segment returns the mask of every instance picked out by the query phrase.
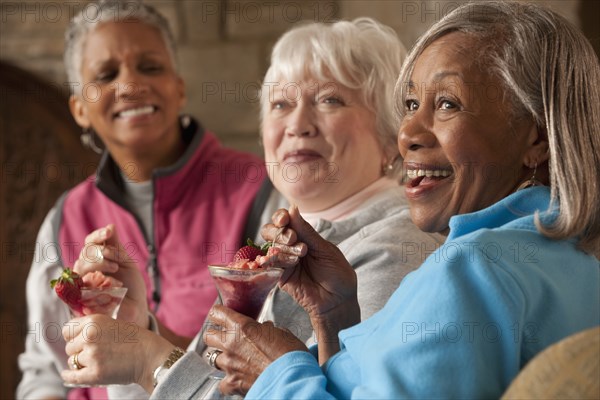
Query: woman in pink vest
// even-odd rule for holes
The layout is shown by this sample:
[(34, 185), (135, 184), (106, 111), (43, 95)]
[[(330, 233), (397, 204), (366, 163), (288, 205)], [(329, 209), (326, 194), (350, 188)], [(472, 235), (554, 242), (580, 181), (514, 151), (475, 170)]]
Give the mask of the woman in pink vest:
[[(49, 286), (49, 281), (59, 275), (62, 266), (72, 266), (82, 251), (86, 234), (110, 223), (118, 223), (120, 238), (139, 267), (144, 284), (141, 298), (127, 300), (143, 302), (156, 317), (161, 335), (182, 346), (186, 346), (199, 329), (216, 296), (206, 265), (210, 262), (227, 262), (245, 237), (255, 235), (247, 224), (253, 206), (262, 211), (259, 193), (263, 182), (269, 183), (263, 161), (257, 157), (221, 147), (215, 136), (190, 117), (181, 115), (186, 101), (185, 84), (177, 71), (175, 44), (166, 19), (150, 6), (135, 2), (110, 1), (88, 4), (72, 21), (66, 33), (65, 64), (72, 92), (69, 103), (74, 118), (83, 130), (82, 142), (103, 155), (95, 175), (66, 193), (49, 213), (41, 228), (37, 241), (39, 245), (27, 282), (29, 325), (25, 352), (18, 358), (23, 377), (17, 392), (17, 398), (65, 398), (67, 392), (59, 372), (68, 366), (63, 339), (43, 333), (52, 327), (59, 328), (70, 319), (68, 310)], [(130, 314), (129, 319), (141, 326), (148, 326), (149, 316)], [(85, 394), (93, 398), (106, 396), (105, 390), (101, 389)], [(268, 198), (270, 185), (263, 190)], [(85, 396), (80, 391), (72, 396)]]

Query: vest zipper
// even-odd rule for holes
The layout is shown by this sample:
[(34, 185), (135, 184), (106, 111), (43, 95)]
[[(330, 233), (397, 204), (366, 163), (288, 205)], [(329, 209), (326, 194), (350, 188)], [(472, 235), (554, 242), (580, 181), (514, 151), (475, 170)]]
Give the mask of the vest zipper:
[(151, 280), (152, 300), (154, 303), (154, 307), (153, 312), (156, 314), (160, 305), (161, 296), (160, 273), (157, 260), (156, 247), (154, 240), (155, 236), (154, 234), (156, 230), (155, 223), (154, 206), (155, 200), (156, 180), (153, 172), (152, 177), (152, 201), (151, 199), (152, 209), (150, 215), (150, 232), (146, 235), (147, 243), (148, 257), (147, 272)]
[(159, 273), (155, 248), (152, 244), (147, 244), (148, 255), (147, 272), (150, 278), (151, 283), (152, 297), (153, 302), (155, 303), (153, 311), (156, 313), (158, 309), (161, 300), (160, 287), (160, 273)]

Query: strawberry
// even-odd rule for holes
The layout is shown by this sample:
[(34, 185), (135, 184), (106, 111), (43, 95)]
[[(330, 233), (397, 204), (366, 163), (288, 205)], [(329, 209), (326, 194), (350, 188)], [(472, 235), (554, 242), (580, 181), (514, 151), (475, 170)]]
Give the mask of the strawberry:
[(51, 288), (53, 288), (61, 300), (67, 304), (74, 312), (81, 312), (82, 307), (81, 300), (81, 289), (83, 286), (83, 280), (77, 273), (68, 268), (65, 268), (58, 279), (54, 279), (50, 283)]
[(268, 250), (272, 243), (266, 243), (259, 247), (258, 245), (254, 244), (252, 240), (248, 238), (247, 245), (239, 249), (234, 256), (233, 262), (244, 260), (251, 260), (251, 261), (255, 260), (259, 256), (265, 256)]

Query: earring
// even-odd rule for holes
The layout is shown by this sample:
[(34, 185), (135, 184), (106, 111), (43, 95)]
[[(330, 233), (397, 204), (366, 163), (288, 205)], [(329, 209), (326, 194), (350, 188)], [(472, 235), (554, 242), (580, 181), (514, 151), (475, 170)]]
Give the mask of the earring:
[(521, 184), (520, 184), (516, 190), (517, 191), (531, 187), (540, 186), (544, 186), (543, 183), (536, 179), (535, 174), (536, 176), (537, 168), (537, 162), (536, 162), (533, 169), (534, 169), (532, 177)]
[(190, 116), (186, 114), (182, 114), (181, 116), (180, 114), (180, 123), (183, 129), (184, 129), (188, 128), (191, 123), (191, 118)]
[(394, 168), (393, 164), (382, 165), (382, 175), (386, 175), (390, 173), (393, 169)]
[(88, 127), (83, 129), (83, 132), (80, 137), (81, 142), (84, 147), (93, 151), (98, 154), (102, 154), (103, 150), (95, 143), (95, 138), (94, 140), (95, 133), (93, 129)]
[(399, 155), (396, 155), (388, 164), (387, 160), (382, 166), (382, 175), (387, 175), (391, 174), (394, 170), (394, 168), (395, 164), (399, 157)]

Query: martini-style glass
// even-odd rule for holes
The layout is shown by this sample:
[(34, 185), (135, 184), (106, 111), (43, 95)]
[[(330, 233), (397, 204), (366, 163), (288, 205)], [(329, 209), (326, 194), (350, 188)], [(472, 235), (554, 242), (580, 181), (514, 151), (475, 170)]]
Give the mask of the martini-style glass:
[(72, 317), (80, 317), (92, 314), (101, 314), (109, 316), (114, 319), (116, 319), (121, 304), (127, 291), (127, 287), (91, 288), (85, 287), (81, 289), (81, 297), (80, 304), (76, 307), (69, 306)]
[[(69, 305), (70, 313), (72, 318), (93, 314), (103, 314), (109, 316), (114, 319), (116, 319), (119, 309), (127, 291), (127, 287), (93, 288), (85, 287), (81, 289), (81, 298), (80, 303), (76, 306)], [(86, 385), (63, 383), (67, 387), (102, 387), (106, 385)]]
[[(232, 309), (253, 319), (257, 319), (263, 307), (269, 293), (274, 288), (283, 272), (282, 268), (266, 268), (248, 269), (232, 268), (225, 265), (208, 265), (209, 271), (215, 283), (219, 295), (219, 299), (222, 304)], [(224, 378), (224, 373), (220, 371), (215, 371), (209, 377), (218, 380)]]
[(274, 288), (283, 272), (282, 268), (268, 268), (246, 269), (232, 268), (220, 265), (209, 265), (208, 268), (217, 288), (219, 295), (222, 304), (253, 319), (257, 319), (261, 311), (269, 292)]

